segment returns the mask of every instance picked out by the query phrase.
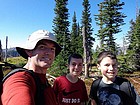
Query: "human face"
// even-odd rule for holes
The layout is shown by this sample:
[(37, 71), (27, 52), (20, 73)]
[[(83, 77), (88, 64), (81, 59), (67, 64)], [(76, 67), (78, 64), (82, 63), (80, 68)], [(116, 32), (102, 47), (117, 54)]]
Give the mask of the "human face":
[[(30, 63), (32, 64), (33, 68), (37, 69), (36, 70), (40, 70), (49, 68), (53, 62), (55, 57), (55, 48), (54, 43), (47, 40), (47, 41), (45, 40), (43, 40), (39, 42), (35, 48), (36, 49), (31, 50), (30, 53)], [(40, 71), (36, 71), (38, 72)]]
[(70, 73), (72, 76), (79, 76), (81, 74), (82, 70), (83, 60), (82, 59), (72, 58), (71, 59), (70, 64), (68, 66)]
[(99, 62), (101, 63), (97, 65), (98, 69), (102, 71), (101, 72), (103, 76), (104, 79), (108, 81), (111, 80), (111, 81), (115, 79), (115, 75), (116, 76), (118, 71), (117, 67), (117, 63), (116, 59), (111, 59), (110, 57), (106, 57), (104, 58), (103, 58), (101, 62)]

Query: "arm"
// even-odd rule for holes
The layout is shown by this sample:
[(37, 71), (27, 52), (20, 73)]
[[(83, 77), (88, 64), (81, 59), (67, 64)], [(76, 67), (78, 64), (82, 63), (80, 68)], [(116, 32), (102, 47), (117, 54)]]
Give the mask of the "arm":
[(59, 102), (58, 96), (59, 92), (58, 94), (59, 87), (58, 85), (60, 84), (58, 82), (56, 78), (53, 85), (53, 89), (56, 97), (57, 102)]
[(88, 96), (86, 86), (84, 81), (82, 81), (81, 88), (82, 86), (82, 91), (81, 91), (83, 98), (82, 96), (82, 100), (81, 105), (87, 105), (88, 100)]
[(90, 89), (90, 95), (89, 93), (90, 102), (88, 102), (92, 104), (90, 105), (97, 105), (97, 102), (96, 102), (98, 99), (97, 94), (97, 90), (99, 89), (97, 89), (101, 80), (102, 79), (98, 79), (94, 81), (93, 81), (91, 86)]
[(30, 74), (26, 72), (19, 72), (17, 73), (16, 73), (11, 76), (4, 82), (3, 86), (2, 101), (3, 105), (35, 105), (34, 98), (36, 88), (34, 87), (36, 86), (34, 80)]
[(140, 105), (140, 97), (136, 91), (136, 103), (139, 105)]
[(58, 83), (56, 78), (53, 85), (53, 89), (57, 97), (58, 93)]
[(91, 99), (91, 105), (97, 105), (94, 99)]
[[(136, 99), (135, 97), (135, 99), (136, 105), (140, 105), (140, 97), (137, 92), (134, 88), (133, 85), (131, 88), (133, 91), (132, 90), (133, 94), (135, 94)], [(135, 95), (133, 95), (133, 96), (134, 96)]]
[(136, 103), (136, 105), (139, 105), (140, 103), (140, 97), (132, 84), (130, 82), (131, 89), (131, 93), (133, 98)]

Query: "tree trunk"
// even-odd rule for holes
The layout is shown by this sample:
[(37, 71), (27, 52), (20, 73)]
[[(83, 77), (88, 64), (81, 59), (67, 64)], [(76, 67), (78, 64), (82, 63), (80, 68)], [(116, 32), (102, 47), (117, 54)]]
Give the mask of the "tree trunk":
[(82, 30), (83, 40), (84, 54), (84, 68), (85, 74), (85, 78), (88, 78), (88, 67), (87, 56), (87, 52), (86, 39), (85, 31), (85, 27), (83, 27)]

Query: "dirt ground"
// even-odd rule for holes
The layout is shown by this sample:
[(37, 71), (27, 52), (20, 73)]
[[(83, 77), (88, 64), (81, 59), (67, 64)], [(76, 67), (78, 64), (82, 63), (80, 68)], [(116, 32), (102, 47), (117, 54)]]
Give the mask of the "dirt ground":
[(129, 80), (130, 80), (130, 81), (134, 86), (139, 95), (140, 95), (140, 77), (128, 77), (130, 78), (126, 78)]

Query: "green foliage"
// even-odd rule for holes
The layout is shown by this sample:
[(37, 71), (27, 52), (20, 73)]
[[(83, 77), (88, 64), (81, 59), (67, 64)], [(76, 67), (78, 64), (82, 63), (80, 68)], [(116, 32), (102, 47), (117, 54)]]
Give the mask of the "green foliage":
[(129, 53), (129, 58), (131, 58), (131, 60), (129, 60), (130, 62), (133, 66), (132, 66), (134, 70), (140, 70), (140, 11), (137, 17), (135, 22), (131, 21), (131, 24), (130, 31), (128, 31), (128, 37), (127, 35), (130, 44), (129, 45), (127, 52), (128, 55)]
[(119, 74), (124, 73), (133, 73), (134, 72), (131, 65), (129, 64), (128, 57), (127, 55), (121, 55), (117, 56), (117, 58), (119, 63), (118, 67), (119, 71)]
[(120, 26), (124, 25), (124, 23), (123, 18), (127, 17), (122, 13), (118, 11), (121, 10), (123, 5), (124, 5), (124, 2), (120, 3), (120, 0), (106, 0), (97, 5), (101, 8), (99, 9), (99, 13), (98, 15), (94, 15), (96, 16), (95, 18), (97, 25), (99, 25), (100, 28), (97, 35), (99, 37), (100, 41), (100, 45), (101, 49), (108, 50), (115, 52), (116, 52), (115, 40), (117, 39), (114, 38), (114, 34), (121, 32)]
[(22, 67), (26, 64), (27, 60), (22, 57), (11, 57), (13, 58), (8, 58), (7, 61), (8, 63), (16, 65), (18, 67)]
[(73, 21), (71, 35), (70, 39), (71, 47), (70, 46), (71, 50), (71, 53), (78, 53), (82, 55), (83, 55), (83, 39), (82, 41), (83, 38), (81, 34), (81, 31), (79, 25), (78, 26), (76, 18), (76, 14), (74, 11)]
[(6, 70), (4, 70), (3, 73), (4, 76), (12, 70), (8, 69)]
[(68, 30), (69, 24), (68, 17), (69, 15), (68, 10), (66, 6), (67, 6), (68, 0), (55, 0), (56, 4), (54, 11), (56, 16), (55, 17), (53, 21), (53, 30), (56, 36), (57, 40), (57, 41), (63, 49), (62, 50), (58, 57), (56, 59), (54, 65), (55, 65), (54, 68), (53, 67), (54, 71), (56, 69), (55, 67), (58, 67), (58, 74), (61, 74), (62, 71), (66, 71), (66, 67), (62, 65), (66, 65), (67, 57), (70, 55), (71, 49), (70, 50), (71, 45), (70, 41), (70, 37), (69, 28)]
[(67, 69), (66, 62), (68, 61), (64, 61), (64, 60), (61, 55), (58, 55), (52, 65), (51, 68), (48, 69), (48, 73), (50, 73), (52, 75), (57, 77), (58, 76), (63, 75), (67, 73)]
[(92, 61), (93, 64), (97, 64), (97, 57), (99, 53), (98, 50), (96, 50), (91, 53), (93, 53), (92, 56), (93, 60)]
[(92, 20), (90, 16), (91, 15), (90, 10), (90, 5), (89, 0), (83, 0), (83, 3), (82, 3), (84, 10), (82, 12), (82, 23), (81, 21), (82, 27), (83, 42), (84, 54), (83, 53), (84, 57), (84, 61), (85, 65), (84, 64), (85, 68), (84, 66), (85, 73), (85, 77), (88, 77), (88, 74), (89, 66), (85, 66), (92, 62), (92, 53), (93, 41), (95, 41), (95, 38), (92, 37), (92, 32), (93, 30), (91, 24)]
[(92, 33), (93, 29), (91, 25), (92, 21), (91, 16), (90, 18), (91, 15), (90, 10), (91, 6), (90, 5), (89, 0), (83, 0), (83, 3), (82, 3), (84, 10), (82, 12), (82, 20), (81, 25), (82, 23), (82, 28), (84, 28), (84, 30), (83, 34), (84, 32), (83, 37), (83, 44), (84, 48), (87, 48), (83, 50), (87, 50), (85, 51), (83, 52), (87, 54), (85, 59), (88, 59), (88, 62), (91, 62), (92, 58), (92, 51), (93, 43), (95, 40), (96, 39), (92, 37)]
[(3, 66), (3, 72), (4, 76), (13, 69), (15, 69), (15, 67), (23, 67), (26, 63), (27, 60), (22, 57), (9, 57), (11, 58), (7, 58), (7, 64), (8, 62), (7, 66)]

